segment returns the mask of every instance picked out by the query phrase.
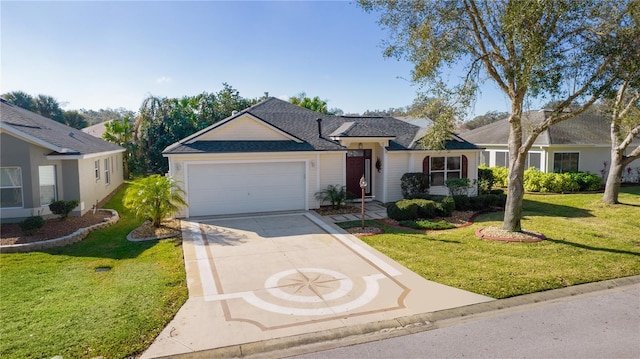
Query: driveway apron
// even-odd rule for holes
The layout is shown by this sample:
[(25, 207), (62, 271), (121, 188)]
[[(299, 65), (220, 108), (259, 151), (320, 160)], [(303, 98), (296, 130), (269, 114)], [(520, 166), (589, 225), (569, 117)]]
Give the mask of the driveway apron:
[(189, 299), (141, 358), (150, 358), (205, 350), (339, 328), (463, 306), (492, 300), (493, 299), (426, 280), (385, 256), (363, 242), (313, 213), (312, 212), (228, 218), (217, 218), (182, 221), (183, 235), (183, 247), (189, 293)]

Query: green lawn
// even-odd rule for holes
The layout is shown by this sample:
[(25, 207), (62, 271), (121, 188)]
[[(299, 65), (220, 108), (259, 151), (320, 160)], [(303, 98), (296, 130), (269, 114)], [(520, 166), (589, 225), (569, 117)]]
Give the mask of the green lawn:
[(544, 233), (549, 239), (536, 243), (511, 243), (481, 240), (474, 236), (475, 229), (491, 226), (501, 226), (503, 212), (490, 213), (479, 216), (474, 224), (468, 227), (420, 234), (396, 229), (373, 222), (369, 224), (385, 227), (386, 234), (361, 238), (367, 243), (427, 279), (496, 298), (502, 298), (584, 283), (640, 274), (640, 187), (626, 187), (621, 190), (620, 200), (623, 204), (608, 206), (599, 202), (602, 194), (525, 195), (523, 228)]
[[(22, 254), (1, 254), (0, 262), (0, 358), (48, 358), (58, 355), (68, 358), (89, 358), (100, 356), (107, 358), (121, 358), (144, 351), (187, 299), (187, 292), (181, 242), (175, 239), (138, 243), (128, 242), (124, 237), (141, 223), (121, 206), (123, 188), (104, 206), (118, 210), (121, 220), (114, 226), (93, 232), (83, 242), (63, 248)], [(95, 272), (97, 267), (109, 267), (111, 271)]]

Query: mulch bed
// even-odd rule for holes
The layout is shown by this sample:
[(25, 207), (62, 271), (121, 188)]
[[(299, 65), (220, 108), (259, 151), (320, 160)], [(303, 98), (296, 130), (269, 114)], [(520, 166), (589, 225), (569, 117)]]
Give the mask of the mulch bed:
[(169, 236), (176, 237), (181, 237), (181, 229), (180, 220), (174, 219), (169, 219), (161, 221), (161, 226), (157, 228), (154, 227), (150, 221), (146, 221), (141, 225), (135, 229), (131, 232), (130, 237), (134, 239), (149, 239), (165, 237)]
[(542, 233), (530, 231), (523, 230), (520, 232), (513, 232), (505, 230), (501, 228), (495, 227), (486, 227), (475, 231), (476, 236), (483, 239), (511, 242), (537, 242), (547, 239)]
[(95, 214), (91, 211), (82, 216), (69, 217), (63, 221), (57, 218), (45, 220), (44, 226), (33, 234), (29, 235), (23, 234), (18, 223), (4, 223), (0, 225), (0, 245), (6, 245), (30, 243), (58, 238), (71, 234), (81, 228), (85, 228), (103, 222), (111, 216), (109, 212), (97, 211)]

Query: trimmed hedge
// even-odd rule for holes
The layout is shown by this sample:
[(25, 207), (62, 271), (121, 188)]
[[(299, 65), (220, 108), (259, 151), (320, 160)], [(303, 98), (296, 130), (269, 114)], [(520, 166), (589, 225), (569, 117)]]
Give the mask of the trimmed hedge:
[(392, 219), (399, 221), (434, 218), (438, 216), (449, 217), (455, 208), (455, 201), (450, 197), (445, 197), (440, 203), (431, 200), (423, 199), (405, 199), (392, 203), (387, 206), (387, 215)]
[(554, 192), (559, 193), (566, 192), (589, 191), (599, 190), (602, 186), (602, 180), (600, 176), (593, 174), (582, 172), (560, 173), (545, 173), (540, 171), (535, 168), (530, 168), (524, 172), (524, 190), (530, 192)]
[(451, 215), (456, 208), (455, 204), (455, 200), (451, 197), (444, 197), (440, 203), (438, 203), (438, 208), (439, 212), (438, 215), (445, 217), (447, 217)]
[[(601, 189), (603, 185), (602, 178), (598, 175), (585, 172), (551, 173), (542, 172), (534, 167), (531, 167), (524, 172), (524, 190), (528, 192), (553, 192), (558, 193), (584, 191), (595, 191)], [(508, 169), (505, 167), (492, 167), (481, 170), (484, 172), (490, 170), (495, 180), (495, 185), (499, 187), (507, 187), (508, 183)]]

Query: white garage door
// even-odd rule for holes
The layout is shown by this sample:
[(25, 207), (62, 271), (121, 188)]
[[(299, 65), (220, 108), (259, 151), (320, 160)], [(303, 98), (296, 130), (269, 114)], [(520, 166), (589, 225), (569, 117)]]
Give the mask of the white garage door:
[(189, 216), (199, 216), (274, 211), (305, 209), (305, 162), (282, 162), (270, 163), (207, 164), (189, 165), (187, 169)]

